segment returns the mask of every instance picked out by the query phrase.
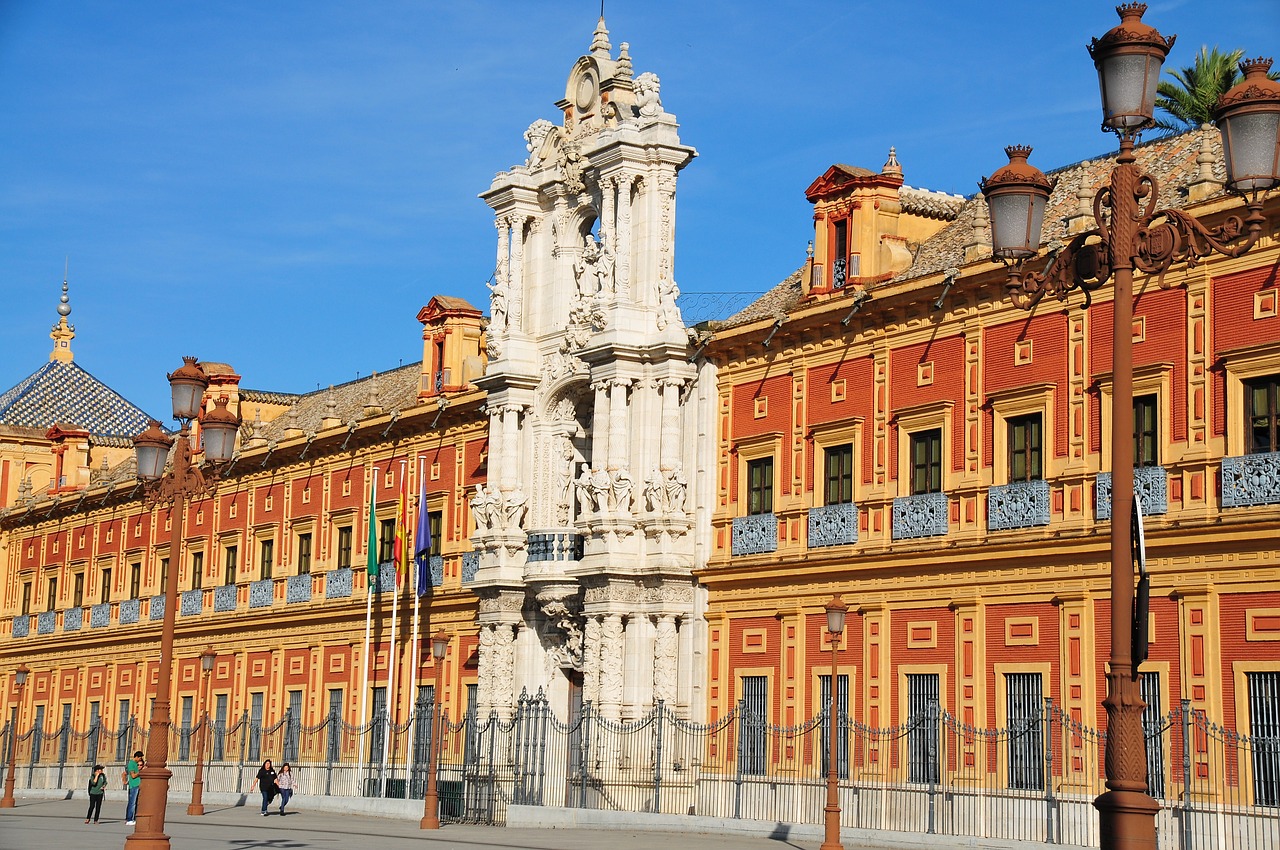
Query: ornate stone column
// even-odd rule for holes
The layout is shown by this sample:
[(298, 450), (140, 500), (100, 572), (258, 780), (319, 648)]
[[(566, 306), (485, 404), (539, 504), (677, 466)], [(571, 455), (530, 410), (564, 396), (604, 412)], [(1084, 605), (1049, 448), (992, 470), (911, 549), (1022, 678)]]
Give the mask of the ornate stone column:
[(605, 614), (602, 626), (600, 650), (600, 707), (602, 716), (615, 721), (620, 719), (623, 692), (624, 634), (622, 615), (617, 613)]
[(634, 175), (625, 173), (616, 179), (618, 190), (616, 217), (617, 233), (615, 249), (615, 278), (618, 295), (622, 297), (630, 297), (631, 293), (630, 285), (631, 277), (630, 267), (631, 247), (631, 193)]
[(627, 425), (628, 415), (628, 390), (632, 383), (631, 379), (614, 379), (609, 384), (609, 444), (608, 465), (611, 470), (627, 465), (628, 455)]
[(588, 615), (585, 622), (583, 653), (583, 700), (597, 707), (600, 701), (601, 673), (601, 660), (600, 656), (602, 635), (601, 617), (597, 615)]
[[(616, 262), (618, 257), (616, 221), (615, 216), (615, 201), (616, 181), (613, 177), (600, 180), (601, 203), (600, 239), (614, 255), (615, 263), (615, 292), (616, 290)], [(609, 296), (615, 293), (601, 293)]]
[(496, 643), (495, 626), (491, 624), (483, 624), (479, 630), (477, 655), (478, 653), (477, 704), (477, 718), (482, 723), (494, 706), (495, 698), (493, 677), (494, 671), (494, 647)]
[(494, 643), (492, 653), (492, 683), (494, 695), (493, 708), (504, 721), (510, 720), (514, 714), (515, 695), (515, 639), (519, 624), (500, 623), (494, 626)]
[(509, 246), (509, 226), (507, 218), (496, 218), (495, 225), (498, 232), (495, 272), (495, 284), (509, 284), (508, 270)]
[(661, 427), (660, 448), (661, 466), (664, 471), (674, 468), (681, 458), (679, 403), (679, 395), (686, 381), (679, 378), (666, 378), (661, 381)]
[(502, 407), (495, 406), (488, 408), (489, 422), (489, 444), (488, 481), (490, 487), (503, 482), (504, 466), (504, 442), (505, 438), (502, 426)]
[(654, 617), (656, 628), (656, 635), (654, 644), (653, 689), (654, 702), (661, 700), (670, 708), (676, 709), (677, 695), (678, 656), (679, 650), (676, 614), (662, 614)]
[(610, 382), (606, 380), (597, 380), (590, 385), (594, 393), (592, 432), (593, 438), (592, 463), (593, 467), (607, 465), (609, 457), (610, 435), (608, 428), (610, 413), (608, 395)]
[(502, 464), (501, 489), (505, 492), (514, 489), (518, 481), (517, 453), (519, 436), (519, 421), (523, 406), (516, 404), (506, 404), (501, 409), (502, 442), (501, 446)]
[(523, 215), (512, 215), (509, 220), (511, 229), (509, 310), (508, 325), (511, 331), (518, 332), (523, 330), (522, 314), (524, 286), (524, 267), (523, 263), (525, 228), (527, 217)]

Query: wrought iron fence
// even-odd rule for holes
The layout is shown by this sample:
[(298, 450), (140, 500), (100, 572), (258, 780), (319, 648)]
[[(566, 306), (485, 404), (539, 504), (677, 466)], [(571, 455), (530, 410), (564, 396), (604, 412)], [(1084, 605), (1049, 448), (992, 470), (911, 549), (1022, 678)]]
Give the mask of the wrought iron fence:
[[(744, 702), (712, 724), (690, 722), (660, 704), (643, 717), (628, 720), (604, 716), (588, 703), (566, 721), (554, 715), (545, 696), (524, 694), (508, 716), (441, 718), (438, 773), (442, 821), (502, 824), (509, 804), (697, 815), (794, 823), (822, 823), (830, 725), (825, 713), (793, 726), (770, 725)], [(969, 726), (931, 702), (898, 727), (870, 728), (841, 715), (836, 741), (842, 825), (848, 827), (1093, 846), (1100, 842), (1093, 799), (1103, 791), (1101, 755), (1106, 735), (1074, 720), (1048, 699), (1038, 713), (1001, 729)], [(300, 796), (352, 796), (423, 799), (432, 743), (434, 706), (425, 702), (403, 725), (379, 716), (360, 726), (331, 715), (314, 725), (299, 723), (288, 710), (275, 724), (255, 723), (247, 712), (230, 724), (204, 722), (169, 729), (173, 793), (190, 788), (196, 752), (205, 752), (205, 792), (246, 793), (261, 760), (290, 761)], [(1159, 846), (1171, 850), (1280, 850), (1280, 737), (1247, 736), (1211, 721), (1184, 702), (1178, 710), (1147, 723), (1149, 790), (1160, 801)], [(100, 723), (86, 730), (33, 727), (16, 735), (6, 724), (0, 751), (17, 762), (20, 789), (84, 788), (94, 763), (106, 764), (111, 777), (135, 749), (146, 750), (147, 732), (130, 718), (114, 730)]]

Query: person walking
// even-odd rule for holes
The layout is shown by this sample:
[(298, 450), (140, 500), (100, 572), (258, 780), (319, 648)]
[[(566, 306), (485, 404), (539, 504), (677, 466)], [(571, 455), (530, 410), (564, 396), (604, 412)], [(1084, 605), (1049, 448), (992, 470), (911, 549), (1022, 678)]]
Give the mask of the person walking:
[(99, 823), (101, 809), (108, 780), (105, 775), (103, 765), (98, 764), (93, 767), (93, 773), (88, 782), (87, 790), (89, 801), (88, 811), (86, 815), (85, 823)]
[(280, 797), (279, 813), (282, 817), (286, 814), (285, 809), (287, 804), (293, 795), (295, 788), (293, 776), (290, 763), (284, 761), (276, 777), (276, 784)]
[(251, 785), (250, 792), (256, 788), (260, 790), (262, 800), (261, 813), (264, 817), (268, 815), (268, 808), (277, 793), (277, 773), (273, 768), (271, 759), (267, 759), (263, 763)]
[(146, 766), (142, 751), (138, 750), (134, 753), (132, 758), (127, 762), (123, 776), (128, 794), (126, 808), (126, 825), (132, 825), (136, 823), (136, 815), (137, 801), (141, 783), (141, 769)]

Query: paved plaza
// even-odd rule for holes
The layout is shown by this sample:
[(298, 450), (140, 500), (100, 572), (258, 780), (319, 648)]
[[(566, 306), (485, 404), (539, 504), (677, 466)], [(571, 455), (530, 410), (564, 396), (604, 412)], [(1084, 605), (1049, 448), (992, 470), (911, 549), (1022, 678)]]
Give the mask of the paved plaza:
[[(418, 829), (417, 821), (306, 810), (305, 806), (286, 816), (261, 817), (256, 806), (210, 806), (203, 817), (187, 817), (184, 806), (170, 806), (166, 826), (173, 850), (403, 850), (428, 848), (550, 850), (645, 850), (665, 846), (706, 850), (815, 850), (821, 842), (786, 838), (787, 828), (780, 824), (775, 838), (629, 830), (511, 828), (464, 825), (449, 825), (436, 832)], [(0, 810), (0, 850), (113, 850), (121, 847), (132, 828), (124, 824), (122, 803), (108, 799), (100, 825), (84, 824), (85, 800), (36, 800), (20, 798), (15, 809)], [(847, 850), (871, 849), (1012, 847), (1012, 843), (939, 836), (904, 836), (888, 833), (844, 839)]]

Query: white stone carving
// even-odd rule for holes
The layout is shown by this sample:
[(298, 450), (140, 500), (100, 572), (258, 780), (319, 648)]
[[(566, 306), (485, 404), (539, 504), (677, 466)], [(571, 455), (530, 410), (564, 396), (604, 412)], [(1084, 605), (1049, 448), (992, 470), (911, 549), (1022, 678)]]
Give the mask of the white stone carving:
[(674, 280), (659, 281), (658, 288), (658, 313), (656, 319), (658, 330), (665, 330), (668, 325), (682, 325), (682, 317), (677, 303), (680, 293), (678, 286)]
[(529, 127), (524, 134), (529, 155), (525, 164), (531, 169), (539, 167), (542, 163), (545, 155), (544, 147), (549, 136), (556, 131), (555, 126), (549, 121), (545, 119), (537, 119)]
[(495, 485), (486, 490), (484, 483), (480, 483), (475, 485), (475, 493), (469, 502), (477, 531), (482, 532), (488, 531), (494, 527), (496, 517), (495, 512), (500, 503), (500, 496)]
[(634, 481), (625, 465), (614, 471), (610, 485), (610, 507), (622, 515), (630, 515), (633, 507), (633, 499)]
[(636, 96), (639, 113), (642, 118), (654, 118), (664, 113), (660, 98), (660, 81), (657, 75), (651, 72), (644, 72), (636, 77), (634, 81), (634, 89)]
[(614, 275), (615, 263), (613, 252), (606, 242), (597, 240), (589, 233), (584, 236), (582, 254), (573, 265), (574, 274), (577, 285), (577, 296), (579, 301), (586, 301), (594, 298), (601, 294), (612, 295), (614, 291), (615, 281)]
[(484, 284), (491, 292), (490, 318), (489, 333), (500, 335), (506, 332), (508, 317), (508, 305), (509, 287), (502, 279), (498, 279), (493, 283)]
[(677, 697), (678, 643), (675, 617), (669, 614), (665, 614), (656, 618), (656, 635), (654, 643), (653, 691), (655, 702), (661, 700), (668, 705), (675, 705)]
[(505, 497), (503, 508), (504, 528), (509, 531), (523, 530), (528, 512), (528, 498), (518, 481), (514, 488)]
[[(561, 435), (557, 462), (555, 515), (556, 521), (560, 526), (568, 526), (571, 521), (571, 510), (573, 498), (574, 480), (575, 452), (572, 442), (568, 437)], [(572, 406), (568, 399), (562, 399), (561, 403), (568, 402)]]

